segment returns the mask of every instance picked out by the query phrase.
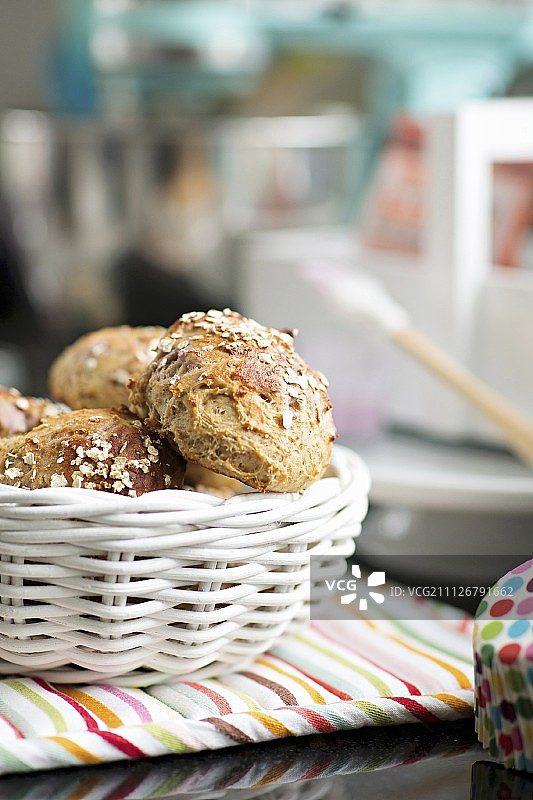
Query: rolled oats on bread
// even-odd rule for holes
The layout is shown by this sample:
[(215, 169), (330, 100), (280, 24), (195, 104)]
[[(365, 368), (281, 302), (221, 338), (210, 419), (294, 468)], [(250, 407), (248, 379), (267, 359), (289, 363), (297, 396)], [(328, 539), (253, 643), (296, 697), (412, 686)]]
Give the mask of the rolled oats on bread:
[(0, 440), (0, 482), (23, 488), (66, 487), (96, 489), (123, 495), (136, 496), (150, 491), (167, 488), (182, 488), (185, 469), (184, 461), (169, 445), (148, 429), (130, 412), (112, 409), (84, 409), (69, 412), (54, 418), (50, 418), (27, 433)]
[(186, 313), (170, 327), (159, 341), (155, 358), (132, 382), (129, 406), (150, 428), (168, 439), (187, 460), (244, 483), (260, 491), (300, 491), (321, 477), (329, 463), (335, 432), (325, 376), (309, 367), (295, 351), (291, 333), (266, 327), (231, 310)]

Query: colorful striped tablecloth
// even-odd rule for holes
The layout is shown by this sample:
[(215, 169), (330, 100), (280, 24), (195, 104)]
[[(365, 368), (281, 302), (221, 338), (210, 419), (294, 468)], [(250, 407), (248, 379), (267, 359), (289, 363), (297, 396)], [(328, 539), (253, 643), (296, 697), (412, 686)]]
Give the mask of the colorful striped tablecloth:
[(249, 669), (220, 678), (193, 682), (175, 682), (142, 689), (129, 689), (108, 685), (69, 686), (52, 685), (38, 678), (13, 678), (0, 681), (0, 773), (31, 771), (214, 749), (281, 738), (376, 726), (458, 719), (473, 715), (473, 675), (470, 619), (450, 623), (441, 619), (413, 622), (354, 620), (312, 621), (301, 633), (295, 634), (255, 661)]

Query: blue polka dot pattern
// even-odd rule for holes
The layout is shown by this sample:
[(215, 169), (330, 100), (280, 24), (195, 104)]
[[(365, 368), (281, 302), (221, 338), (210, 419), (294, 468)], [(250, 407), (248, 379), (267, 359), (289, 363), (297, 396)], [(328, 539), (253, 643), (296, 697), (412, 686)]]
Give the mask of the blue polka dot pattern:
[(524, 582), (523, 578), (519, 576), (514, 576), (506, 581), (501, 588), (506, 591), (504, 595), (502, 591), (503, 596), (512, 596), (513, 593), (517, 591), (523, 586)]
[(531, 624), (529, 620), (521, 619), (522, 620), (517, 620), (509, 627), (508, 631), (508, 635), (513, 638), (517, 638), (521, 636), (529, 630)]

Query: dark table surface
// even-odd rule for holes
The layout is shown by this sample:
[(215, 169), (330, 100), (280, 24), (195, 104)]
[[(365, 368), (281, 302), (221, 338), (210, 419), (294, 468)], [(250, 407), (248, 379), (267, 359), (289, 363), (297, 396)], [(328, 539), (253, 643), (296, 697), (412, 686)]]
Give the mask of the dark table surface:
[(372, 729), (279, 741), (264, 745), (237, 747), (215, 752), (132, 762), (121, 762), (107, 766), (70, 769), (0, 777), (0, 800), (147, 800), (151, 798), (186, 798), (226, 800), (252, 798), (267, 800), (367, 800), (410, 800), (414, 798), (439, 800), (533, 800), (533, 775), (508, 771), (495, 764), (476, 742), (472, 721), (431, 726), (417, 725)]

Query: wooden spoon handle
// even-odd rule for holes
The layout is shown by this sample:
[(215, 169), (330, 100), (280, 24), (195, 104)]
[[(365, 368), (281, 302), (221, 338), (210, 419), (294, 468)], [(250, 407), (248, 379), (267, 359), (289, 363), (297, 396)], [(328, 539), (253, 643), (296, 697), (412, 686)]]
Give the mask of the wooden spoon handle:
[(392, 333), (391, 338), (408, 353), (422, 363), (459, 392), (499, 428), (512, 450), (529, 465), (533, 466), (533, 421), (516, 409), (497, 393), (421, 333), (413, 327), (409, 326)]

